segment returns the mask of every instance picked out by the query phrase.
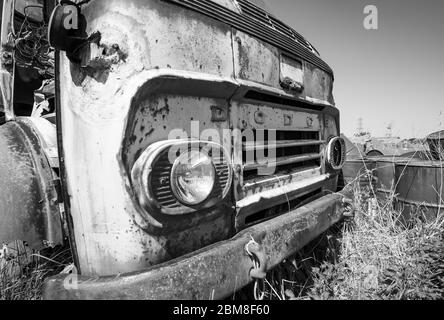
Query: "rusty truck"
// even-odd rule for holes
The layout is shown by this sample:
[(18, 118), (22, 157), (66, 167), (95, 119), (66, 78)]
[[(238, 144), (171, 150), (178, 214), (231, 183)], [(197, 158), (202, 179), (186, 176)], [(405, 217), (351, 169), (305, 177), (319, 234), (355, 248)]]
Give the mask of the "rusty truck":
[(3, 0), (1, 28), (0, 240), (3, 244), (20, 239), (34, 251), (69, 243), (73, 256), (75, 272), (46, 279), (44, 291), (45, 299), (222, 299), (255, 280), (263, 279), (268, 271), (296, 252), (340, 220), (349, 209), (345, 194), (338, 190), (338, 180), (345, 158), (345, 146), (340, 134), (340, 114), (333, 97), (333, 71), (310, 42), (271, 13), (262, 0), (101, 0), (79, 1)]

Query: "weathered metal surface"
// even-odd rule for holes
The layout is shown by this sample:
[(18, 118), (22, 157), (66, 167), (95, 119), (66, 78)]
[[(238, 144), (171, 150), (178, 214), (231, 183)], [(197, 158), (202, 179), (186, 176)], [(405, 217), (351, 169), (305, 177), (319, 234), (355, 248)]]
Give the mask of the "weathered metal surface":
[(303, 247), (342, 218), (344, 212), (343, 203), (345, 197), (341, 194), (330, 194), (293, 211), (269, 221), (252, 227), (243, 231), (233, 238), (184, 257), (138, 273), (134, 273), (117, 277), (95, 278), (79, 276), (77, 283), (67, 281), (66, 274), (48, 280), (44, 289), (44, 298), (49, 300), (58, 299), (204, 299), (222, 299), (251, 282), (250, 272), (253, 267), (251, 259), (246, 252), (245, 248), (252, 238), (262, 247), (268, 271), (283, 260)]
[(403, 219), (408, 222), (411, 218), (422, 218), (426, 220), (431, 220), (437, 217), (437, 215), (443, 212), (444, 208), (444, 163), (437, 161), (427, 161), (414, 160), (410, 161), (400, 161), (396, 162), (395, 175), (397, 181), (396, 194), (396, 205), (397, 209), (401, 210)]
[[(234, 93), (232, 82), (233, 66), (230, 28), (191, 11), (163, 2), (154, 0), (110, 1), (97, 0), (85, 6), (83, 12), (88, 22), (88, 34), (100, 30), (101, 38), (100, 46), (118, 45), (128, 58), (115, 62), (109, 69), (81, 68), (72, 64), (62, 55), (60, 74), (60, 88), (62, 132), (68, 192), (71, 197), (71, 212), (81, 272), (86, 275), (111, 275), (141, 270), (229, 237), (232, 209), (225, 206), (217, 207), (204, 214), (185, 215), (177, 219), (167, 218), (161, 221), (147, 221), (146, 215), (135, 201), (126, 169), (131, 167), (138, 151), (154, 142), (168, 138), (171, 129), (190, 128), (190, 122), (194, 116), (203, 128), (211, 125), (211, 106), (226, 107), (228, 103), (220, 98)], [(153, 234), (150, 222), (157, 223), (161, 229), (173, 229), (174, 225), (185, 223), (195, 227), (179, 232)], [(122, 157), (128, 125), (129, 130), (136, 129), (128, 138), (138, 135), (133, 144), (127, 144), (128, 167)], [(158, 100), (150, 95), (158, 89), (174, 83), (174, 79), (181, 79), (158, 96)], [(133, 114), (141, 115), (138, 124), (126, 122)], [(203, 98), (206, 93), (217, 96), (209, 99)], [(227, 123), (218, 122), (219, 128), (228, 127)], [(189, 94), (194, 92), (194, 96), (182, 96), (181, 90)], [(188, 79), (199, 78), (196, 82)]]
[(423, 144), (416, 143), (412, 143), (407, 140), (403, 140), (399, 138), (395, 137), (386, 137), (382, 138), (371, 138), (365, 142), (364, 146), (365, 154), (370, 157), (371, 156), (393, 156), (400, 157), (408, 153), (417, 155), (424, 151), (424, 148)]
[(24, 123), (25, 122), (10, 122), (0, 127), (0, 243), (7, 243), (14, 240), (26, 241), (31, 248), (38, 249), (63, 243), (63, 239), (58, 198), (51, 169), (37, 136), (33, 129)]
[(383, 198), (387, 198), (394, 194), (397, 181), (395, 179), (395, 163), (400, 160), (397, 157), (387, 156), (385, 157), (381, 157), (371, 158), (376, 162), (375, 167), (373, 175), (376, 179), (376, 190), (377, 194)]
[(279, 82), (280, 71), (279, 64), (279, 50), (271, 45), (254, 38), (240, 31), (236, 31), (233, 35), (235, 70), (236, 77), (246, 80), (249, 80), (265, 84), (270, 84), (276, 86)]
[(20, 120), (22, 122), (33, 129), (36, 133), (39, 138), (40, 143), (41, 147), (44, 152), (49, 163), (52, 168), (59, 168), (59, 163), (58, 150), (56, 130), (56, 125), (48, 121), (47, 119), (39, 117), (31, 117), (27, 118), (21, 117)]
[(428, 136), (427, 138), (427, 142), (429, 146), (432, 158), (432, 159), (441, 161), (444, 160), (444, 131), (439, 131)]
[(1, 31), (0, 38), (0, 107), (5, 114), (6, 121), (14, 120), (13, 101), (14, 85), (13, 81), (14, 77), (14, 68), (12, 44), (10, 40), (13, 26), (14, 16), (14, 4), (15, 0), (4, 0), (0, 5), (2, 8), (2, 16), (0, 30)]
[(281, 62), (286, 59), (282, 52), (268, 43), (255, 38), (248, 34), (234, 29), (233, 34), (233, 47), (235, 74), (235, 78), (243, 80), (247, 80), (263, 84), (277, 88), (282, 88), (284, 92), (291, 93), (291, 95), (300, 97), (308, 101), (311, 100), (327, 103), (334, 104), (334, 100), (332, 94), (332, 86), (333, 80), (332, 76), (308, 63), (304, 61), (294, 60), (302, 65), (303, 90), (297, 91), (286, 89), (282, 87), (282, 77)]
[[(333, 73), (331, 69), (317, 54), (313, 52), (307, 41), (296, 32), (283, 24), (272, 16), (268, 16), (263, 10), (257, 11), (257, 9), (249, 5), (247, 1), (242, 1), (242, 14), (237, 13), (226, 8), (212, 1), (202, 0), (163, 0), (183, 6), (204, 14), (232, 26), (238, 30), (249, 34), (254, 37), (269, 43), (276, 47), (295, 55), (302, 59), (311, 63), (330, 74)], [(276, 19), (276, 25), (288, 30), (278, 30), (270, 19)], [(257, 17), (264, 17), (262, 19)]]
[(351, 184), (359, 186), (362, 188), (367, 188), (371, 186), (374, 186), (375, 182), (373, 175), (373, 170), (375, 169), (376, 163), (373, 159), (365, 158), (358, 158), (354, 159), (348, 159), (345, 163), (343, 169), (343, 173), (344, 179), (347, 184)]
[[(255, 104), (247, 103), (243, 103), (240, 108), (239, 121), (243, 123), (240, 129), (261, 130), (278, 130), (283, 131), (285, 130), (319, 132), (321, 130), (322, 122), (322, 116), (320, 112), (312, 112), (302, 109), (304, 104), (301, 104), (301, 110), (292, 110), (281, 105), (276, 104), (270, 105), (257, 101)], [(262, 121), (258, 123), (257, 116), (260, 112)], [(285, 121), (287, 116), (290, 120), (288, 125)], [(308, 123), (308, 119), (311, 119), (310, 123)]]
[[(161, 217), (145, 212), (137, 203), (128, 173), (143, 150), (154, 142), (169, 139), (170, 130), (179, 129), (196, 138), (190, 127), (192, 121), (199, 121), (198, 136), (207, 128), (219, 130), (239, 128), (232, 121), (232, 114), (238, 114), (240, 102), (250, 90), (290, 101), (285, 110), (296, 109), (303, 105), (317, 111), (309, 124), (317, 128), (319, 119), (321, 132), (324, 124), (319, 114), (328, 108), (335, 110), (331, 118), (335, 122), (329, 130), (338, 130), (337, 111), (332, 105), (334, 101), (325, 101), (322, 96), (296, 96), (285, 92), (279, 84), (263, 83), (237, 77), (234, 67), (233, 27), (191, 10), (161, 0), (106, 0), (95, 0), (84, 6), (82, 11), (88, 23), (86, 33), (100, 32), (101, 40), (96, 45), (94, 59), (77, 65), (73, 64), (62, 54), (59, 73), (61, 134), (63, 141), (63, 156), (66, 175), (66, 189), (69, 199), (80, 269), (85, 276), (106, 276), (144, 270), (212, 243), (229, 238), (233, 234), (234, 201), (229, 205), (217, 206), (208, 211), (173, 218)], [(215, 108), (228, 111), (224, 121), (213, 121)], [(109, 62), (109, 48), (116, 48), (123, 54)], [(251, 36), (247, 36), (244, 43), (248, 49), (248, 42), (256, 45)], [(223, 135), (224, 145), (230, 146), (231, 138)], [(177, 232), (179, 224), (190, 228)], [(309, 85), (320, 85), (315, 81), (308, 81)], [(245, 56), (255, 57), (246, 51)]]

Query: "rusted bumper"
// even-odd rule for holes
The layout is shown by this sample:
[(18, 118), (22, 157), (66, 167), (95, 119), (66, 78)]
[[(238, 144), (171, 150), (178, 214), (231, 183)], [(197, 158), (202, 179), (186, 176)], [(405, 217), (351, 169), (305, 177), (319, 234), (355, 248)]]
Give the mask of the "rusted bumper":
[(250, 276), (253, 264), (245, 249), (246, 245), (253, 239), (259, 244), (267, 261), (265, 269), (269, 270), (303, 247), (341, 219), (348, 210), (344, 204), (346, 197), (342, 192), (325, 196), (293, 211), (243, 231), (230, 240), (218, 243), (191, 254), (137, 273), (99, 278), (77, 277), (62, 275), (49, 279), (46, 283), (44, 289), (44, 298), (49, 300), (58, 299), (151, 299), (196, 299), (200, 300), (224, 298), (246, 285), (253, 280)]

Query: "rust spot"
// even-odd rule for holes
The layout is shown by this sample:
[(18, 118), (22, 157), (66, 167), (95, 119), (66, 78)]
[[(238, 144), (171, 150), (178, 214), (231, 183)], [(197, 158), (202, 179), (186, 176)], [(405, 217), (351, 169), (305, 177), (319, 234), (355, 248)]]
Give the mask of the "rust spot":
[(250, 62), (248, 56), (248, 50), (242, 46), (242, 41), (238, 38), (237, 37), (238, 47), (238, 54), (240, 63), (240, 67), (239, 74), (242, 78), (246, 78), (248, 74), (248, 72), (250, 68)]
[[(152, 105), (150, 105), (149, 110), (151, 114), (151, 115), (154, 119), (155, 122), (157, 117), (160, 114), (165, 115), (169, 114), (170, 111), (167, 98), (165, 98), (164, 101), (165, 105), (163, 107), (159, 108), (158, 109), (158, 104), (156, 103)], [(146, 111), (145, 109), (144, 111)]]
[(129, 140), (130, 144), (134, 144), (137, 140), (137, 136), (133, 135), (129, 138)]
[(145, 137), (149, 136), (150, 135), (154, 132), (154, 128), (152, 128), (147, 132), (145, 133)]

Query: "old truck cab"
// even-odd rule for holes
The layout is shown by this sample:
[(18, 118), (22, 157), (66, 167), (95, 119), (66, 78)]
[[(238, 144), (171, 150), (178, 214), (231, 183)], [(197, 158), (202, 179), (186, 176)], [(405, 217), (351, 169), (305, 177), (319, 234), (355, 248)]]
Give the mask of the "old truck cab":
[(69, 237), (78, 275), (61, 275), (47, 280), (44, 296), (49, 299), (97, 299), (101, 298), (170, 299), (197, 299), (222, 298), (258, 278), (319, 235), (342, 217), (344, 210), (344, 195), (337, 192), (338, 177), (345, 159), (345, 145), (340, 136), (339, 112), (333, 98), (333, 72), (310, 43), (297, 32), (268, 12), (261, 1), (233, 0), (93, 0), (53, 3), (52, 13), (46, 23), (49, 44), (54, 48), (54, 100), (57, 131), (59, 171), (64, 208), (60, 223)]

